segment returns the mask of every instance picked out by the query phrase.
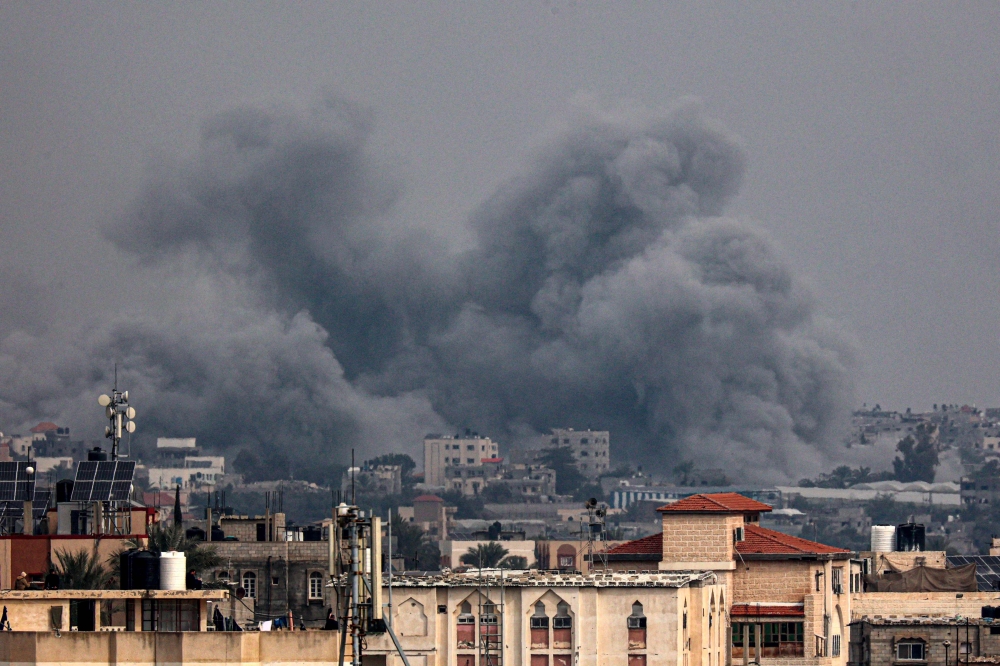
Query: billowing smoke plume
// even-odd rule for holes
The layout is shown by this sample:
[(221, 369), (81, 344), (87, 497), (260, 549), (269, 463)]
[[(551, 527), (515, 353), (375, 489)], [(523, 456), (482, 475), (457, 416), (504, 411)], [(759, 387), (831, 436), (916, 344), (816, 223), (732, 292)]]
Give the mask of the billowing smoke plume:
[[(317, 460), (340, 462), (351, 445), (365, 455), (393, 450), (415, 453), (424, 432), (471, 427), (508, 445), (552, 427), (611, 429), (614, 458), (666, 469), (687, 458), (705, 467), (725, 467), (743, 479), (786, 478), (812, 472), (837, 452), (838, 428), (848, 408), (850, 349), (829, 331), (765, 234), (747, 222), (722, 217), (725, 203), (737, 191), (745, 163), (739, 145), (689, 103), (665, 114), (581, 118), (542, 151), (523, 176), (505, 185), (472, 215), (475, 248), (457, 252), (431, 232), (393, 223), (392, 208), (400, 187), (367, 151), (368, 115), (350, 105), (328, 102), (307, 116), (240, 109), (207, 123), (199, 153), (184, 163), (159, 165), (127, 214), (110, 228), (107, 237), (163, 279), (168, 304), (81, 334), (40, 367), (24, 368), (23, 358), (38, 359), (46, 338), (14, 330), (0, 342), (0, 361), (18, 381), (0, 389), (0, 417), (22, 423), (39, 415), (78, 418), (74, 404), (107, 382), (109, 359), (116, 358), (146, 407), (145, 431), (165, 435), (195, 435), (221, 449), (250, 451), (281, 475), (288, 466), (299, 476), (317, 475)], [(25, 396), (46, 394), (45, 415)]]

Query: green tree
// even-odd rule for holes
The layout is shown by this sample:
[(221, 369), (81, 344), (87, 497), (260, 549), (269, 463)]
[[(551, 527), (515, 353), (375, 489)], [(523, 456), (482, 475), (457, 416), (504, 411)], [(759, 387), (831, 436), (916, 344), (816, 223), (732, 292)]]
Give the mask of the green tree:
[(524, 570), (528, 569), (528, 561), (526, 557), (520, 556), (515, 556), (511, 555), (504, 558), (499, 564), (500, 568), (514, 570)]
[(89, 590), (106, 589), (111, 581), (112, 574), (101, 562), (97, 550), (95, 549), (89, 553), (84, 550), (76, 552), (68, 552), (60, 551), (56, 553), (58, 562), (57, 571), (59, 575), (59, 584), (62, 589), (85, 589)]
[(569, 446), (545, 449), (539, 457), (539, 462), (556, 472), (556, 490), (557, 494), (571, 495), (586, 483), (586, 478), (582, 475), (577, 466), (571, 449)]
[(440, 569), (440, 551), (437, 544), (429, 539), (421, 528), (403, 519), (395, 512), (392, 518), (392, 534), (395, 545), (394, 557), (401, 557), (404, 561), (404, 568), (408, 570), (433, 571)]
[(932, 439), (934, 431), (934, 426), (921, 423), (916, 430), (916, 438), (910, 435), (899, 441), (896, 448), (902, 454), (902, 458), (897, 457), (892, 461), (896, 478), (901, 482), (922, 481), (933, 482), (935, 469), (939, 462), (938, 453)]
[(163, 552), (177, 551), (185, 553), (186, 561), (186, 568), (201, 572), (221, 565), (223, 561), (214, 548), (209, 546), (203, 546), (202, 542), (187, 538), (181, 525), (172, 525), (165, 527), (160, 523), (156, 523), (148, 533), (148, 551), (158, 555)]
[(487, 544), (479, 544), (474, 548), (469, 548), (467, 552), (460, 557), (461, 563), (478, 568), (496, 568), (508, 554), (508, 550), (499, 543), (492, 541)]
[(450, 490), (440, 495), (447, 503), (456, 507), (456, 512), (455, 517), (458, 519), (478, 519), (482, 518), (485, 508), (482, 496), (464, 496), (459, 490)]
[(491, 484), (481, 491), (480, 496), (484, 502), (488, 503), (503, 504), (512, 503), (514, 500), (514, 496), (509, 486), (505, 484)]

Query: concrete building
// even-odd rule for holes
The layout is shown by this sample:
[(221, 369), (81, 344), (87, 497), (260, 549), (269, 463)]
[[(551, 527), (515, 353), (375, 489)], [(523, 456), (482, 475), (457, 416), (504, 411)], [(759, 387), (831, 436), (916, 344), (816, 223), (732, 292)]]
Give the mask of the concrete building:
[(398, 465), (372, 465), (366, 464), (361, 467), (346, 469), (341, 482), (341, 489), (349, 498), (352, 488), (357, 492), (378, 493), (388, 495), (399, 495), (402, 491), (402, 467)]
[(735, 493), (694, 495), (659, 509), (662, 516), (662, 532), (611, 549), (607, 556), (611, 568), (624, 572), (697, 570), (714, 572), (731, 600), (729, 650), (732, 663), (766, 660), (778, 663), (846, 665), (846, 630), (851, 618), (851, 587), (862, 567), (852, 561), (850, 552), (759, 527), (760, 514), (772, 510), (770, 506)]
[(566, 429), (553, 429), (550, 435), (543, 438), (545, 448), (564, 447), (570, 447), (580, 472), (586, 477), (592, 479), (596, 478), (601, 474), (610, 470), (610, 464), (609, 431), (576, 430), (570, 428)]
[(498, 445), (489, 438), (476, 435), (463, 436), (457, 435), (453, 437), (434, 434), (424, 438), (424, 484), (433, 487), (444, 487), (446, 483), (446, 467), (481, 467), (485, 461), (496, 461), (498, 457)]
[[(530, 571), (504, 572), (502, 583), (498, 570), (487, 570), (480, 576), (478, 572), (394, 579), (392, 622), (412, 666), (485, 666), (484, 646), (503, 646), (503, 666), (719, 666), (725, 657), (726, 617), (727, 598), (715, 575), (707, 572), (658, 572), (639, 576), (616, 573), (589, 576)], [(387, 635), (367, 636), (368, 652), (373, 661), (384, 658), (387, 665), (397, 666), (401, 663)]]
[(325, 586), (329, 579), (330, 541), (249, 541), (223, 541), (210, 544), (221, 558), (224, 564), (212, 572), (206, 572), (205, 579), (226, 583), (234, 583), (247, 593), (242, 602), (248, 606), (253, 619), (257, 623), (279, 617), (286, 617), (290, 610), (297, 624), (301, 620), (307, 628), (322, 628), (326, 618), (326, 610), (331, 604), (330, 589)]
[(992, 618), (927, 617), (887, 618), (862, 619), (851, 625), (850, 658), (848, 666), (873, 666), (883, 664), (925, 664), (929, 666), (950, 666), (957, 663), (1000, 663), (1000, 626), (995, 626)]

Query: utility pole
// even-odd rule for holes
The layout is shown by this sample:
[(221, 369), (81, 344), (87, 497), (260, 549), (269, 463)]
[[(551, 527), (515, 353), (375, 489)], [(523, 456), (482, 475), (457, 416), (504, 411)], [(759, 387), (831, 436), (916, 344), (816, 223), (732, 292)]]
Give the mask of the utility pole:
[(111, 395), (103, 394), (98, 397), (98, 404), (105, 408), (105, 413), (111, 424), (105, 427), (105, 437), (112, 440), (111, 453), (111, 461), (117, 460), (119, 451), (119, 444), (124, 430), (131, 434), (135, 432), (136, 426), (134, 419), (136, 415), (135, 409), (129, 405), (129, 398), (128, 391), (118, 391), (117, 386), (117, 368), (115, 374), (115, 384)]

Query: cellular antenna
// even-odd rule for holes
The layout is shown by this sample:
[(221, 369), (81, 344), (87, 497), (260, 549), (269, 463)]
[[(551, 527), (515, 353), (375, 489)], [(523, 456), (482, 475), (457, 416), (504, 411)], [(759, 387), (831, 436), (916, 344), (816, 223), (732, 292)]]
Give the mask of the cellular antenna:
[(128, 391), (119, 391), (117, 387), (117, 364), (115, 364), (114, 379), (114, 387), (111, 395), (101, 394), (98, 398), (98, 404), (105, 409), (105, 414), (110, 423), (105, 429), (105, 437), (112, 440), (111, 453), (111, 461), (118, 460), (119, 446), (123, 430), (130, 434), (135, 432), (136, 428), (135, 420), (136, 410), (129, 403)]

